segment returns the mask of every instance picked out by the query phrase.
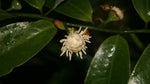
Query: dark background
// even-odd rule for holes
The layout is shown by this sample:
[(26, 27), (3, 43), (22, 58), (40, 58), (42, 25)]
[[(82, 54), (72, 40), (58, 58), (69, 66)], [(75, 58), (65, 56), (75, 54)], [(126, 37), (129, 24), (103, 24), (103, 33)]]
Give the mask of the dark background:
[[(91, 40), (92, 44), (88, 44), (88, 48), (89, 47), (87, 51), (88, 55), (84, 55), (82, 60), (74, 55), (73, 56), (72, 61), (68, 61), (70, 60), (68, 58), (64, 56), (60, 57), (60, 53), (61, 45), (59, 42), (60, 39), (64, 38), (64, 35), (68, 33), (65, 32), (60, 30), (59, 29), (56, 35), (50, 43), (35, 56), (24, 64), (20, 66), (15, 68), (12, 72), (5, 76), (1, 77), (0, 78), (0, 84), (83, 84), (85, 79), (88, 68), (88, 67), (93, 56), (99, 46), (105, 39), (114, 34), (100, 32), (96, 31), (89, 31), (91, 36), (92, 36)], [(123, 20), (119, 22), (112, 22), (105, 26), (109, 27), (116, 28), (119, 28), (117, 29), (130, 27), (132, 29), (140, 29), (144, 27), (144, 23), (140, 18), (134, 8), (131, 2), (131, 0), (91, 0), (91, 4), (93, 8), (94, 11), (93, 16), (93, 20), (98, 17), (102, 17), (105, 18), (107, 13), (101, 10), (100, 5), (107, 4), (108, 4), (119, 7), (122, 9), (125, 15)], [(123, 37), (127, 39), (129, 44), (131, 56), (132, 66), (133, 67), (137, 61), (143, 50), (138, 49), (135, 44), (132, 40), (128, 35), (122, 34)], [(10, 11), (11, 12), (33, 13), (35, 13), (39, 14), (39, 12), (37, 9), (33, 8), (27, 4), (27, 3), (22, 0), (18, 0), (21, 2), (22, 6), (22, 10)], [(50, 16), (54, 18), (56, 18), (60, 20), (82, 24), (83, 22), (75, 20), (72, 19), (63, 15), (59, 14), (54, 11), (48, 16)], [(23, 17), (19, 17), (19, 18), (10, 19), (8, 20), (0, 21), (0, 25), (1, 27), (5, 25), (13, 22), (26, 21), (34, 21), (38, 19), (27, 18)], [(148, 34), (137, 34), (137, 35), (142, 41), (145, 47), (146, 46), (147, 46), (150, 41), (149, 36)], [(11, 3), (12, 0), (1, 0), (1, 8), (5, 10), (6, 10), (10, 7)], [(44, 7), (44, 11), (48, 11), (48, 8)], [(95, 21), (96, 25), (99, 26), (99, 23)]]

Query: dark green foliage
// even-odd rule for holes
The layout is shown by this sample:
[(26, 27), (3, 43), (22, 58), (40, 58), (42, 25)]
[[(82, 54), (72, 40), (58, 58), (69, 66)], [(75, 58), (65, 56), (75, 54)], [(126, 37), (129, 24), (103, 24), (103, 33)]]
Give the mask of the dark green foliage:
[[(150, 42), (150, 31), (149, 27), (150, 15), (150, 0), (89, 0), (25, 0), (0, 0), (0, 64), (0, 84), (12, 84), (10, 83), (19, 84), (81, 84), (85, 83), (86, 84), (149, 84), (150, 82), (150, 69), (149, 71), (150, 63), (150, 45), (148, 45)], [(69, 34), (70, 28), (77, 30), (81, 25), (83, 29), (88, 27), (88, 31), (83, 34), (89, 35), (93, 38), (90, 38), (91, 43), (85, 45), (88, 47), (86, 51), (88, 55), (84, 55), (82, 60), (74, 54), (72, 56), (72, 61), (69, 62), (68, 58), (64, 55), (60, 58), (61, 48), (62, 44), (60, 43), (60, 39), (63, 39), (65, 35)], [(123, 18), (120, 19), (118, 15), (122, 13)], [(143, 50), (147, 44), (147, 49)], [(115, 6), (116, 10), (112, 9)], [(140, 55), (143, 51), (143, 53), (140, 57)], [(101, 46), (98, 48), (99, 44)]]
[(128, 78), (129, 78), (130, 66), (130, 58), (128, 44), (125, 39), (124, 39), (118, 35), (116, 36), (114, 36), (110, 37), (103, 42), (96, 53), (92, 61), (88, 71), (87, 76), (85, 80), (85, 84), (120, 84), (127, 84)]

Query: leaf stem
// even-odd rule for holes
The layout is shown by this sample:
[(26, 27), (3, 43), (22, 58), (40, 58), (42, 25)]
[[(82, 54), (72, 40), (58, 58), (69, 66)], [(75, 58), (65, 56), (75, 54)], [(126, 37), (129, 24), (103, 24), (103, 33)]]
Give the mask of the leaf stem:
[(24, 13), (10, 13), (17, 17), (23, 17), (34, 18), (38, 18), (45, 19), (51, 21), (52, 21), (54, 20), (50, 18), (42, 15), (36, 14)]
[[(131, 30), (117, 30), (104, 28), (100, 27), (102, 28), (99, 27), (91, 26), (82, 25), (69, 23), (66, 23), (67, 26), (80, 27), (80, 26), (84, 28), (87, 27), (88, 27), (88, 29), (99, 31), (103, 32), (114, 33), (119, 33), (124, 34), (131, 33), (129, 34), (134, 33), (150, 33), (150, 29), (145, 29)], [(128, 29), (129, 29), (129, 28), (128, 27)]]
[(53, 11), (53, 8), (49, 10), (49, 11), (45, 13), (45, 17), (46, 16)]

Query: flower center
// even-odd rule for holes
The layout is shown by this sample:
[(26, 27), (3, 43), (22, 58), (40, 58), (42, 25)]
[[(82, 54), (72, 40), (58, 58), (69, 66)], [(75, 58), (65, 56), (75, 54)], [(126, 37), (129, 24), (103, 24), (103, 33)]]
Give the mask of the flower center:
[(72, 51), (77, 52), (81, 50), (83, 45), (85, 45), (85, 44), (81, 36), (80, 35), (75, 33), (76, 34), (72, 34), (67, 37), (68, 40), (67, 40), (66, 44), (68, 49)]

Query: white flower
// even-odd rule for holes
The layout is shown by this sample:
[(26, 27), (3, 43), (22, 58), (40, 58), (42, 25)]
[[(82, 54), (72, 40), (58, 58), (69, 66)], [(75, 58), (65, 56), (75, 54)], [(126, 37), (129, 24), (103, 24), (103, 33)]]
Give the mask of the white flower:
[(65, 36), (66, 38), (65, 39), (61, 39), (60, 42), (64, 44), (63, 45), (61, 49), (62, 52), (60, 56), (62, 56), (66, 51), (66, 56), (68, 57), (69, 55), (69, 59), (70, 61), (73, 53), (74, 53), (78, 56), (80, 56), (81, 60), (83, 58), (82, 55), (82, 53), (86, 54), (85, 50), (87, 49), (86, 42), (88, 43), (92, 43), (88, 40), (92, 37), (90, 36), (85, 34), (87, 30), (87, 28), (86, 28), (83, 30), (81, 30), (81, 26), (78, 31), (74, 31), (73, 27), (71, 30), (71, 31), (68, 36), (66, 34)]

